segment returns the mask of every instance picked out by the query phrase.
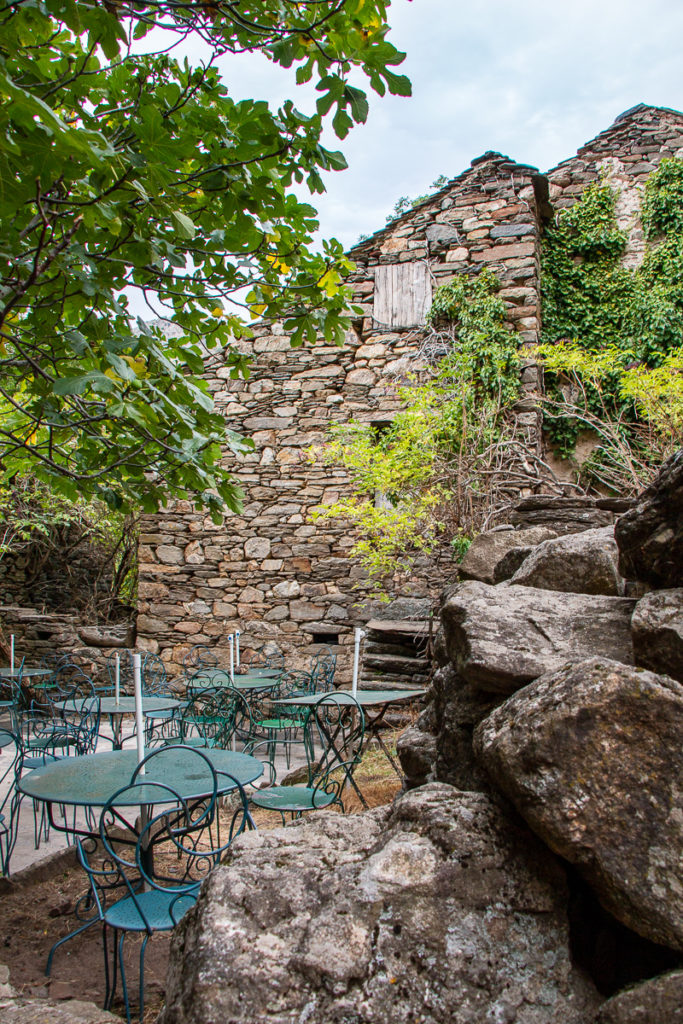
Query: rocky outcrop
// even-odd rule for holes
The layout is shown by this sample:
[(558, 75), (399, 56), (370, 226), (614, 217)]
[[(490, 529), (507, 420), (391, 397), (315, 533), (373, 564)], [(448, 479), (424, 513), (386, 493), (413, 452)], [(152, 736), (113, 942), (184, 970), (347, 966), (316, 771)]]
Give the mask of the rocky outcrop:
[(611, 508), (601, 508), (599, 499), (586, 496), (569, 497), (542, 495), (530, 495), (517, 502), (510, 516), (510, 523), (518, 529), (533, 527), (546, 527), (551, 529), (557, 534), (568, 534), (613, 525), (615, 521), (615, 515)]
[(483, 693), (461, 676), (451, 664), (437, 671), (433, 679), (435, 734), (433, 773), (434, 777), (464, 790), (490, 791), (490, 783), (484, 770), (474, 757), (472, 743), (474, 729), (502, 700), (501, 696)]
[(683, 971), (674, 971), (667, 974), (651, 979), (622, 992), (605, 1002), (595, 1018), (595, 1024), (683, 1024)]
[(552, 591), (609, 596), (624, 596), (624, 581), (618, 570), (618, 551), (612, 526), (584, 531), (545, 541), (533, 550), (512, 577), (511, 584), (533, 587)]
[(500, 575), (499, 568), (504, 559), (509, 563), (507, 557), (511, 551), (521, 548), (532, 549), (536, 545), (558, 535), (554, 531), (546, 526), (522, 530), (500, 529), (484, 532), (475, 537), (458, 568), (461, 579), (471, 579), (492, 584), (506, 577)]
[(505, 585), (493, 587), (477, 582), (465, 582), (452, 590), (441, 611), (448, 653), (459, 675), (482, 690), (509, 694), (534, 679), (571, 661), (580, 661), (596, 655), (633, 664), (630, 619), (636, 602), (625, 598), (560, 593), (523, 586)]
[(433, 699), (421, 714), (415, 723), (404, 730), (397, 739), (397, 752), (408, 789), (415, 788), (435, 779), (435, 770), (437, 751), (437, 723)]
[(678, 589), (652, 592), (640, 600), (636, 606), (631, 623), (635, 664), (653, 671), (669, 675), (683, 683), (683, 588)]
[(463, 793), (443, 784), (431, 784), (401, 797), (392, 808), (349, 818), (323, 812), (285, 829), (244, 834), (235, 844), (229, 863), (216, 870), (206, 884), (195, 909), (186, 915), (174, 936), (162, 1024), (247, 1024), (326, 1024), (346, 1022), (398, 1024), (428, 1019), (433, 1024), (479, 1024), (485, 1020), (529, 1024), (587, 1024), (600, 1001), (590, 982), (570, 963), (563, 873), (556, 861), (522, 825), (509, 819), (483, 794)]
[(683, 585), (683, 448), (666, 462), (656, 479), (639, 497), (635, 507), (620, 518), (614, 531), (619, 549), (619, 564), (622, 575), (628, 579), (638, 580), (658, 588), (675, 588)]
[(621, 922), (652, 941), (683, 951), (683, 887), (681, 883), (681, 851), (683, 847), (683, 762), (680, 755), (683, 732), (683, 686), (670, 678), (598, 658), (544, 676), (513, 696), (490, 715), (475, 731), (475, 750), (493, 781), (510, 799), (538, 835), (566, 860), (576, 865), (595, 890), (604, 906)]

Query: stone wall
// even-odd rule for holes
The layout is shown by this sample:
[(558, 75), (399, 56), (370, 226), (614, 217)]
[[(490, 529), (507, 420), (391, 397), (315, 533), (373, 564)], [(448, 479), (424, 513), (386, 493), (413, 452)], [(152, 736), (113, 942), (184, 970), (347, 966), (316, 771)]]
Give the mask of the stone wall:
[(548, 172), (549, 200), (556, 211), (572, 206), (590, 183), (604, 177), (617, 193), (616, 214), (618, 226), (628, 234), (628, 241), (623, 264), (631, 268), (640, 264), (645, 250), (645, 239), (639, 215), (643, 187), (647, 179), (664, 157), (683, 157), (683, 114), (673, 110), (649, 107), (642, 104), (619, 116), (609, 128), (579, 149), (577, 156), (563, 162)]
[[(429, 352), (429, 337), (423, 322), (434, 288), (459, 274), (475, 275), (485, 265), (498, 275), (510, 329), (518, 332), (522, 348), (535, 345), (540, 331), (540, 245), (542, 224), (577, 199), (588, 184), (607, 171), (620, 196), (616, 214), (630, 235), (628, 260), (638, 260), (644, 242), (637, 215), (643, 181), (663, 156), (678, 154), (683, 143), (683, 114), (642, 105), (622, 115), (610, 128), (545, 176), (498, 153), (486, 153), (434, 195), (351, 250), (357, 266), (353, 289), (364, 314), (354, 322), (342, 349), (321, 344), (312, 349), (292, 350), (280, 324), (261, 325), (245, 350), (254, 355), (253, 372), (248, 381), (231, 381), (228, 368), (208, 363), (207, 376), (217, 404), (232, 428), (253, 436), (256, 451), (233, 466), (246, 492), (244, 511), (218, 527), (194, 512), (190, 503), (177, 503), (160, 515), (145, 517), (140, 547), (139, 645), (159, 653), (175, 672), (190, 644), (207, 643), (227, 658), (226, 634), (240, 627), (247, 645), (257, 649), (272, 640), (286, 652), (290, 666), (305, 663), (314, 644), (328, 642), (341, 652), (339, 680), (348, 679), (353, 626), (371, 618), (362, 569), (348, 557), (354, 540), (342, 525), (310, 522), (314, 506), (334, 503), (349, 485), (345, 472), (311, 465), (307, 450), (323, 442), (330, 425), (352, 419), (379, 425), (390, 422), (398, 407), (392, 385), (409, 371), (420, 371)], [(444, 550), (418, 563), (411, 578), (395, 580), (395, 593), (416, 597), (435, 596), (452, 572), (450, 553)], [(522, 366), (523, 396), (515, 412), (530, 446), (540, 447), (542, 434), (533, 396), (540, 384), (531, 357)]]
[(4, 660), (10, 661), (10, 637), (14, 634), (16, 657), (18, 661), (25, 658), (27, 665), (36, 666), (44, 659), (51, 661), (55, 655), (62, 655), (68, 652), (78, 652), (83, 664), (92, 663), (92, 675), (99, 676), (103, 670), (101, 665), (103, 653), (113, 647), (130, 647), (133, 642), (132, 626), (127, 622), (98, 626), (77, 613), (71, 614), (60, 612), (40, 612), (31, 607), (0, 605), (0, 648)]
[[(335, 503), (349, 483), (344, 471), (312, 466), (306, 452), (324, 441), (330, 425), (352, 419), (375, 424), (389, 423), (398, 407), (392, 384), (423, 365), (424, 316), (433, 288), (460, 273), (476, 273), (482, 266), (492, 267), (501, 282), (510, 328), (519, 332), (522, 345), (535, 343), (538, 333), (539, 233), (534, 186), (536, 171), (489, 152), (436, 195), (353, 250), (358, 270), (353, 280), (355, 295), (365, 314), (355, 322), (343, 348), (325, 346), (292, 350), (280, 324), (259, 326), (250, 347), (255, 360), (249, 381), (233, 380), (222, 365), (207, 365), (207, 376), (218, 408), (223, 410), (230, 427), (250, 434), (257, 447), (234, 468), (246, 494), (243, 513), (218, 526), (194, 512), (190, 503), (177, 502), (161, 515), (145, 517), (142, 528), (138, 631), (139, 645), (159, 653), (176, 671), (190, 645), (205, 642), (227, 658), (226, 634), (239, 627), (246, 646), (258, 648), (272, 639), (288, 654), (288, 664), (306, 663), (311, 645), (324, 642), (341, 647), (340, 680), (348, 674), (353, 626), (369, 618), (363, 572), (348, 555), (353, 542), (343, 526), (329, 522), (314, 526), (309, 517), (314, 506)], [(417, 597), (437, 594), (453, 567), (449, 553), (418, 565), (412, 578), (402, 581), (402, 593)], [(401, 302), (402, 268), (407, 266), (417, 307)], [(536, 436), (536, 413), (520, 407), (519, 424)], [(534, 388), (535, 371), (525, 368), (526, 386)]]

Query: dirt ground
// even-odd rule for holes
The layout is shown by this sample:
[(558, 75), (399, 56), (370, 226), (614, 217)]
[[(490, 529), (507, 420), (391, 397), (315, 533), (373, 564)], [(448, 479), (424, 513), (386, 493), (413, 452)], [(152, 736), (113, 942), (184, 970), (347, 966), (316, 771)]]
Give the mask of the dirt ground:
[[(9, 966), (11, 983), (20, 994), (28, 996), (49, 996), (54, 999), (76, 998), (102, 1004), (104, 993), (104, 977), (101, 928), (97, 924), (61, 947), (55, 955), (51, 978), (45, 976), (46, 959), (52, 944), (74, 928), (74, 907), (87, 888), (84, 872), (74, 861), (73, 866), (56, 868), (47, 879), (11, 884), (10, 891), (0, 894), (0, 962)], [(355, 778), (369, 805), (373, 807), (389, 803), (401, 789), (399, 780), (380, 751), (369, 750), (356, 770)], [(158, 933), (148, 943), (145, 964), (145, 1022), (154, 1022), (162, 1004), (170, 939), (170, 934)], [(132, 1013), (137, 1014), (138, 939), (129, 935), (126, 939), (126, 974), (129, 982)], [(281, 826), (280, 815), (257, 810), (254, 816), (258, 828), (272, 828)], [(361, 808), (357, 796), (353, 792), (344, 800), (347, 813), (357, 813)], [(119, 985), (113, 1012), (125, 1016)]]

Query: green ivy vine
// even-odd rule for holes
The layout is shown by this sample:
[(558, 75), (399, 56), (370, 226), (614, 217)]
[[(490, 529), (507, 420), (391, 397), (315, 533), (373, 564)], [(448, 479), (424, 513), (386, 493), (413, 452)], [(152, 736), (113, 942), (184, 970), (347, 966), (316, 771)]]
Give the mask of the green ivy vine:
[[(543, 240), (542, 273), (543, 343), (571, 341), (589, 353), (614, 348), (623, 353), (622, 365), (631, 362), (650, 367), (660, 367), (667, 355), (683, 344), (683, 160), (664, 159), (646, 182), (641, 209), (643, 227), (648, 244), (642, 264), (633, 270), (621, 265), (627, 242), (626, 234), (618, 227), (615, 214), (616, 194), (605, 179), (591, 184), (571, 208), (560, 213), (555, 223), (546, 229)], [(635, 408), (625, 403), (618, 386), (620, 367), (615, 365), (614, 373), (604, 383), (601, 397), (587, 384), (587, 398), (595, 413), (604, 410), (605, 394), (613, 416), (627, 423), (636, 417)], [(547, 425), (550, 441), (563, 457), (572, 454), (580, 424), (564, 416)], [(550, 376), (548, 387), (557, 393), (558, 379)]]
[(518, 335), (506, 325), (506, 306), (497, 294), (500, 288), (500, 281), (488, 268), (484, 268), (476, 277), (470, 278), (460, 275), (435, 290), (431, 307), (427, 315), (427, 322), (435, 327), (446, 326), (455, 339), (452, 350), (439, 366), (439, 377), (467, 380), (478, 397), (498, 398), (504, 406), (515, 401), (519, 393), (519, 366)]

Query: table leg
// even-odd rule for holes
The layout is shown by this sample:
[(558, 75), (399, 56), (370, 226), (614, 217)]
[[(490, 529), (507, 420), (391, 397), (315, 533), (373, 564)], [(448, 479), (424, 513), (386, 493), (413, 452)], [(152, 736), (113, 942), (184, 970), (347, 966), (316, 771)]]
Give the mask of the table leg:
[(403, 777), (403, 772), (382, 739), (380, 731), (380, 725), (389, 706), (388, 704), (382, 706), (379, 712), (374, 718), (370, 719), (369, 715), (366, 712), (367, 738), (364, 749), (366, 749), (373, 738), (377, 740), (378, 744), (394, 770), (401, 780)]
[(123, 740), (122, 733), (123, 715), (114, 711), (109, 717), (113, 735), (113, 749), (118, 750), (122, 749)]

